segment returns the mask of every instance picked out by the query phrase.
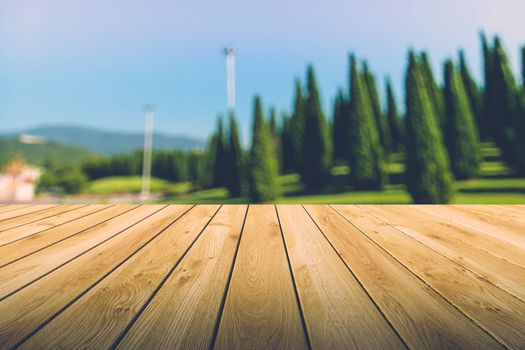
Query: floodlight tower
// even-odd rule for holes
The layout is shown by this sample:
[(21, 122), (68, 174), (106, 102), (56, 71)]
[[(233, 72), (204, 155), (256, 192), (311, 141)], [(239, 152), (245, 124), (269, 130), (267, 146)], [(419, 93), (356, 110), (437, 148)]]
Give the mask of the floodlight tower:
[(235, 55), (237, 50), (232, 47), (226, 47), (223, 52), (226, 57), (226, 63), (227, 85), (227, 108), (229, 113), (233, 113), (235, 109)]
[(154, 109), (152, 105), (147, 105), (145, 109), (145, 128), (144, 139), (143, 162), (143, 170), (142, 183), (141, 200), (147, 200), (150, 196), (151, 165), (152, 146), (153, 136), (153, 121)]

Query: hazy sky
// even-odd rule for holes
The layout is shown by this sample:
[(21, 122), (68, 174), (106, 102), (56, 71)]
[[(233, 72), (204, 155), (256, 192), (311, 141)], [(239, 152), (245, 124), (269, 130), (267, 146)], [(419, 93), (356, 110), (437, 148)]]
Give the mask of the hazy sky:
[(306, 64), (312, 63), (316, 70), (326, 114), (331, 117), (331, 102), (337, 87), (347, 85), (348, 53), (353, 50), (360, 58), (367, 58), (383, 89), (383, 76), (390, 75), (395, 83), (398, 100), (402, 103), (401, 89), (406, 60), (406, 51), (409, 47), (428, 50), (437, 74), (441, 76), (441, 62), (463, 46), (472, 70), (480, 77), (479, 30), (484, 29), (489, 35), (500, 34), (511, 57), (514, 67), (518, 71), (518, 47), (525, 42), (525, 0), (398, 0), (356, 1), (346, 0), (300, 1), (272, 0), (260, 1), (224, 0), (220, 1), (174, 0), (170, 1), (104, 0), (0, 0), (0, 129), (9, 130), (46, 123), (75, 123), (110, 129), (141, 130), (143, 126), (142, 106), (149, 101), (157, 106), (155, 130), (206, 137), (213, 128), (217, 114), (226, 108), (224, 59), (219, 50), (226, 45), (233, 45), (238, 49), (237, 66), (237, 112), (245, 139), (250, 131), (253, 94), (260, 93), (266, 106), (273, 105), (279, 110), (290, 110), (294, 77), (304, 77)]

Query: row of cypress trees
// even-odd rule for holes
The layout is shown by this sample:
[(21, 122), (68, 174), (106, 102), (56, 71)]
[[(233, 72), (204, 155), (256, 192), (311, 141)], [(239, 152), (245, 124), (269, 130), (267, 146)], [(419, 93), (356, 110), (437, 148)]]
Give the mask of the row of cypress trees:
[[(443, 65), (443, 86), (437, 84), (428, 55), (424, 52), (409, 51), (405, 82), (405, 115), (400, 115), (391, 83), (387, 78), (385, 85), (386, 109), (382, 109), (375, 77), (366, 62), (359, 62), (353, 54), (349, 60), (349, 91), (339, 88), (334, 99), (331, 124), (327, 119), (321, 107), (320, 96), (313, 67), (307, 67), (305, 87), (299, 79), (295, 80), (292, 114), (283, 116), (279, 125), (275, 110), (271, 108), (269, 120), (265, 119), (260, 96), (254, 99), (253, 136), (250, 151), (245, 154), (241, 149), (235, 117), (231, 116), (227, 136), (220, 120), (211, 142), (209, 154), (214, 186), (226, 186), (233, 197), (249, 194), (253, 201), (269, 201), (279, 196), (278, 173), (295, 172), (299, 173), (307, 191), (318, 192), (330, 184), (333, 161), (350, 165), (349, 182), (355, 190), (382, 190), (388, 182), (387, 155), (402, 150), (406, 155), (406, 186), (415, 203), (447, 203), (452, 197), (454, 179), (467, 179), (477, 176), (481, 162), (480, 140), (494, 140), (502, 150), (505, 162), (519, 174), (525, 174), (525, 94), (514, 78), (507, 57), (498, 38), (490, 46), (482, 34), (485, 84), (480, 88), (470, 73), (463, 52), (459, 53), (457, 64), (449, 59)], [(525, 47), (522, 51), (523, 70), (522, 75), (525, 82)]]
[[(513, 168), (519, 175), (525, 175), (525, 100), (523, 87), (518, 85), (511, 69), (509, 61), (500, 39), (496, 37), (491, 47), (483, 34), (482, 41), (484, 65), (485, 90), (483, 96), (484, 109), (480, 116), (480, 126), (483, 138), (492, 138), (501, 149), (503, 158), (509, 166)], [(525, 65), (525, 49), (522, 49), (522, 61)]]

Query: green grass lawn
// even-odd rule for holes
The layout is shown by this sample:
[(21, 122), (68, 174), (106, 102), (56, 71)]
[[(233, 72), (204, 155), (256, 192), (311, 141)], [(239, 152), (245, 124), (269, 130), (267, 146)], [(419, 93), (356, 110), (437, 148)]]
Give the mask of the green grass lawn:
[[(298, 174), (282, 175), (280, 179), (282, 196), (275, 202), (292, 204), (296, 203), (335, 203), (380, 204), (410, 203), (411, 200), (403, 185), (404, 158), (403, 154), (394, 154), (390, 157), (388, 166), (390, 183), (383, 192), (371, 191), (354, 191), (347, 184), (348, 167), (343, 165), (335, 166), (332, 171), (332, 185), (322, 193), (305, 193)], [(510, 178), (508, 170), (500, 160), (500, 150), (491, 145), (485, 144), (483, 149), (484, 163), (482, 164), (480, 178), (456, 182), (455, 186), (456, 190), (452, 203), (465, 204), (503, 204), (525, 204), (525, 178)], [(174, 184), (160, 179), (152, 179), (151, 190), (155, 193), (165, 193), (164, 203), (249, 203), (249, 198), (229, 198), (227, 190), (223, 188), (217, 188), (191, 192), (191, 185), (187, 183)], [(85, 192), (95, 194), (138, 193), (141, 189), (141, 177), (111, 177), (90, 182)]]
[[(133, 176), (127, 177), (110, 177), (94, 180), (89, 182), (84, 192), (88, 194), (103, 195), (119, 194), (140, 193), (142, 186), (142, 178), (139, 176)], [(187, 183), (172, 183), (163, 179), (152, 178), (151, 181), (150, 188), (152, 193), (165, 193), (169, 195), (175, 195), (185, 193), (187, 193), (191, 187), (191, 184)]]

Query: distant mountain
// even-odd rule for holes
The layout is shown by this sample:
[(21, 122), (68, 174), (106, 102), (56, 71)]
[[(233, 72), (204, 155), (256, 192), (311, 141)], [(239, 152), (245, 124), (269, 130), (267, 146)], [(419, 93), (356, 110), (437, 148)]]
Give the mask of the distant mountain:
[(15, 155), (21, 155), (28, 163), (46, 167), (50, 165), (68, 163), (78, 163), (94, 155), (94, 153), (78, 146), (67, 146), (51, 141), (41, 144), (30, 144), (22, 142), (17, 137), (2, 137), (0, 140), (0, 171), (7, 162)]
[[(9, 133), (9, 136), (17, 136), (21, 134), (27, 134), (45, 137), (46, 139), (66, 145), (73, 145), (82, 147), (98, 153), (108, 155), (118, 153), (125, 153), (143, 148), (144, 136), (140, 133), (127, 132), (107, 131), (88, 127), (64, 125), (50, 125), (48, 126), (41, 126), (22, 130), (16, 133)], [(185, 136), (154, 133), (153, 140), (153, 147), (156, 149), (185, 149), (204, 148), (204, 142), (201, 140)]]

